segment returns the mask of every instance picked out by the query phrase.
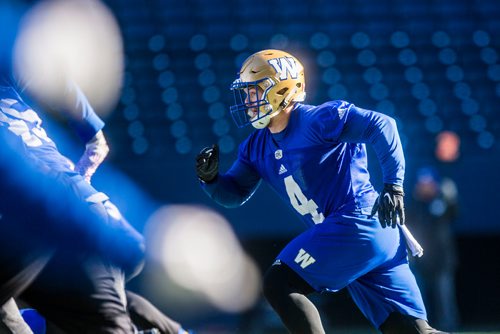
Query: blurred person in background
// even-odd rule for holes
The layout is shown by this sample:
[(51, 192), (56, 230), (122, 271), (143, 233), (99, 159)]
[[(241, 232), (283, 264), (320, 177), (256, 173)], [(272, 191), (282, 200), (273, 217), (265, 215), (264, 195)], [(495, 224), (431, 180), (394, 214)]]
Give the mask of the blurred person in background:
[(409, 210), (410, 219), (415, 222), (415, 232), (426, 252), (426, 256), (414, 260), (414, 264), (417, 271), (417, 278), (421, 282), (424, 299), (427, 303), (430, 320), (441, 328), (451, 331), (457, 329), (459, 321), (459, 313), (456, 299), (455, 282), (455, 274), (458, 264), (458, 257), (453, 230), (453, 224), (458, 215), (458, 192), (455, 182), (447, 177), (441, 177), (437, 169), (433, 167), (428, 166), (420, 168), (417, 172), (416, 181), (413, 189), (412, 200)]
[[(106, 156), (109, 150), (102, 131), (104, 123), (95, 113), (82, 92), (76, 85), (69, 84), (67, 94), (74, 99), (74, 108), (79, 112), (71, 113), (70, 123), (86, 144), (84, 152), (76, 165), (59, 152), (56, 145), (45, 133), (40, 116), (23, 101), (12, 81), (3, 77), (0, 89), (0, 126), (7, 140), (15, 146), (15, 150), (31, 165), (70, 191), (96, 215), (101, 226), (95, 226), (91, 223), (74, 227), (75, 231), (82, 227), (91, 229), (88, 238), (95, 238), (97, 243), (107, 241), (100, 245), (99, 251), (80, 245), (79, 233), (58, 236), (67, 247), (61, 252), (54, 242), (47, 252), (34, 252), (33, 256), (43, 259), (37, 267), (23, 276), (14, 278), (5, 284), (15, 286), (11, 298), (23, 293), (21, 298), (37, 309), (61, 330), (73, 333), (85, 332), (102, 333), (133, 333), (135, 329), (129, 317), (142, 327), (156, 328), (162, 333), (183, 333), (179, 324), (164, 315), (145, 299), (129, 291), (125, 292), (125, 281), (135, 276), (142, 267), (144, 251), (143, 238), (121, 215), (105, 194), (97, 191), (90, 184), (92, 176)], [(37, 234), (26, 230), (11, 229), (6, 235), (14, 235), (14, 240), (38, 238)], [(15, 305), (6, 295), (5, 314), (15, 320), (13, 327), (20, 326), (18, 315), (12, 316)], [(34, 216), (26, 217), (20, 212), (11, 219), (6, 214), (2, 221), (23, 225), (22, 221), (28, 219), (39, 220)], [(20, 204), (24, 203), (22, 198), (16, 199)], [(46, 196), (52, 197), (57, 196), (57, 192)], [(38, 228), (44, 228), (42, 219)], [(21, 264), (16, 264), (20, 270), (24, 270)], [(51, 203), (47, 210), (58, 204)]]
[[(238, 157), (226, 174), (219, 173), (218, 147), (214, 145), (201, 151), (196, 160), (196, 170), (203, 190), (218, 203), (227, 207), (237, 207), (245, 203), (255, 192), (263, 179), (302, 217), (309, 228), (289, 243), (278, 256), (264, 277), (264, 295), (291, 333), (325, 333), (317, 308), (306, 296), (314, 292), (334, 292), (346, 287), (357, 305), (375, 328), (385, 333), (440, 333), (428, 325), (426, 312), (419, 289), (408, 263), (405, 239), (398, 225), (404, 224), (403, 185), (405, 162), (395, 120), (385, 115), (357, 107), (345, 101), (330, 101), (318, 106), (303, 104), (305, 97), (305, 82), (303, 65), (294, 56), (279, 50), (263, 50), (252, 55), (244, 61), (238, 77), (231, 86), (236, 104), (231, 107), (232, 116), (239, 127), (250, 124), (257, 129), (240, 145)], [(365, 142), (372, 145), (382, 166), (384, 187), (379, 197), (369, 180)]]

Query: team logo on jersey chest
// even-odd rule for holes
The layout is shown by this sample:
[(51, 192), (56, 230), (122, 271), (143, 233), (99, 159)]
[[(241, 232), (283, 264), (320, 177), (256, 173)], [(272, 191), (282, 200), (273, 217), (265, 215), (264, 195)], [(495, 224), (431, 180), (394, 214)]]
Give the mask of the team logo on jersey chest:
[(282, 158), (283, 157), (283, 153), (281, 149), (279, 149), (275, 151), (274, 156), (275, 154), (275, 159), (278, 160)]

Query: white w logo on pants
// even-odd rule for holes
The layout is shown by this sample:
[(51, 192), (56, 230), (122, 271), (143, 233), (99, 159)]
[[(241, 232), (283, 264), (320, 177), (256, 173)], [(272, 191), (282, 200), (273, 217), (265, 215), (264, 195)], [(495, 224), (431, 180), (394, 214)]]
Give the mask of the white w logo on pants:
[(301, 248), (294, 261), (301, 266), (301, 268), (305, 269), (306, 267), (310, 265), (316, 261), (313, 257), (304, 250)]
[(296, 62), (294, 58), (290, 57), (279, 57), (281, 58), (276, 58), (268, 60), (269, 64), (273, 66), (273, 67), (279, 75), (280, 80), (286, 80), (289, 76), (293, 79), (297, 79), (298, 75), (298, 67)]

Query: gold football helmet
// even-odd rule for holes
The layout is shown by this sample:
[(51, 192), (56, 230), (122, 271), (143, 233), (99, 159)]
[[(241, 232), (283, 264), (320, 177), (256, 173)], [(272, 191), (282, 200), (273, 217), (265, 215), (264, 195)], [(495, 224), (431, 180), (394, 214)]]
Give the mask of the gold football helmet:
[(235, 104), (230, 107), (230, 111), (236, 124), (241, 127), (251, 124), (258, 129), (267, 127), (272, 117), (278, 114), (292, 102), (300, 102), (305, 100), (305, 87), (304, 68), (297, 58), (283, 51), (270, 49), (261, 51), (252, 55), (245, 60), (239, 72), (239, 77), (231, 84), (230, 89), (234, 92)]

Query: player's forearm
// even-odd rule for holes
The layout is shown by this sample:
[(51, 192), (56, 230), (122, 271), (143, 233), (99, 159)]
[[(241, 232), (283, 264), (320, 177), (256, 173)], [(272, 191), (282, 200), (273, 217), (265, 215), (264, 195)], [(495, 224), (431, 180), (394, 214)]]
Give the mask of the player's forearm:
[(374, 127), (370, 141), (382, 166), (383, 178), (384, 183), (391, 184), (403, 185), (405, 165), (405, 161), (401, 143), (395, 120), (385, 115), (380, 117)]
[(207, 194), (211, 198), (217, 203), (227, 208), (233, 208), (238, 207), (245, 203), (252, 195), (257, 188), (258, 184), (251, 187), (243, 187), (236, 182), (231, 176), (225, 175), (219, 175), (214, 182), (206, 184), (202, 184), (202, 188)]
[(73, 101), (72, 110), (70, 110), (70, 116), (69, 122), (83, 142), (87, 143), (106, 125), (96, 113), (85, 95), (77, 85), (73, 83), (68, 83), (67, 95), (69, 95), (69, 99)]
[(382, 168), (384, 183), (403, 185), (405, 162), (403, 151), (395, 120), (387, 115), (371, 111), (358, 108), (351, 108), (348, 118), (348, 124), (342, 136), (346, 141), (353, 142), (361, 142), (371, 144), (375, 151)]

